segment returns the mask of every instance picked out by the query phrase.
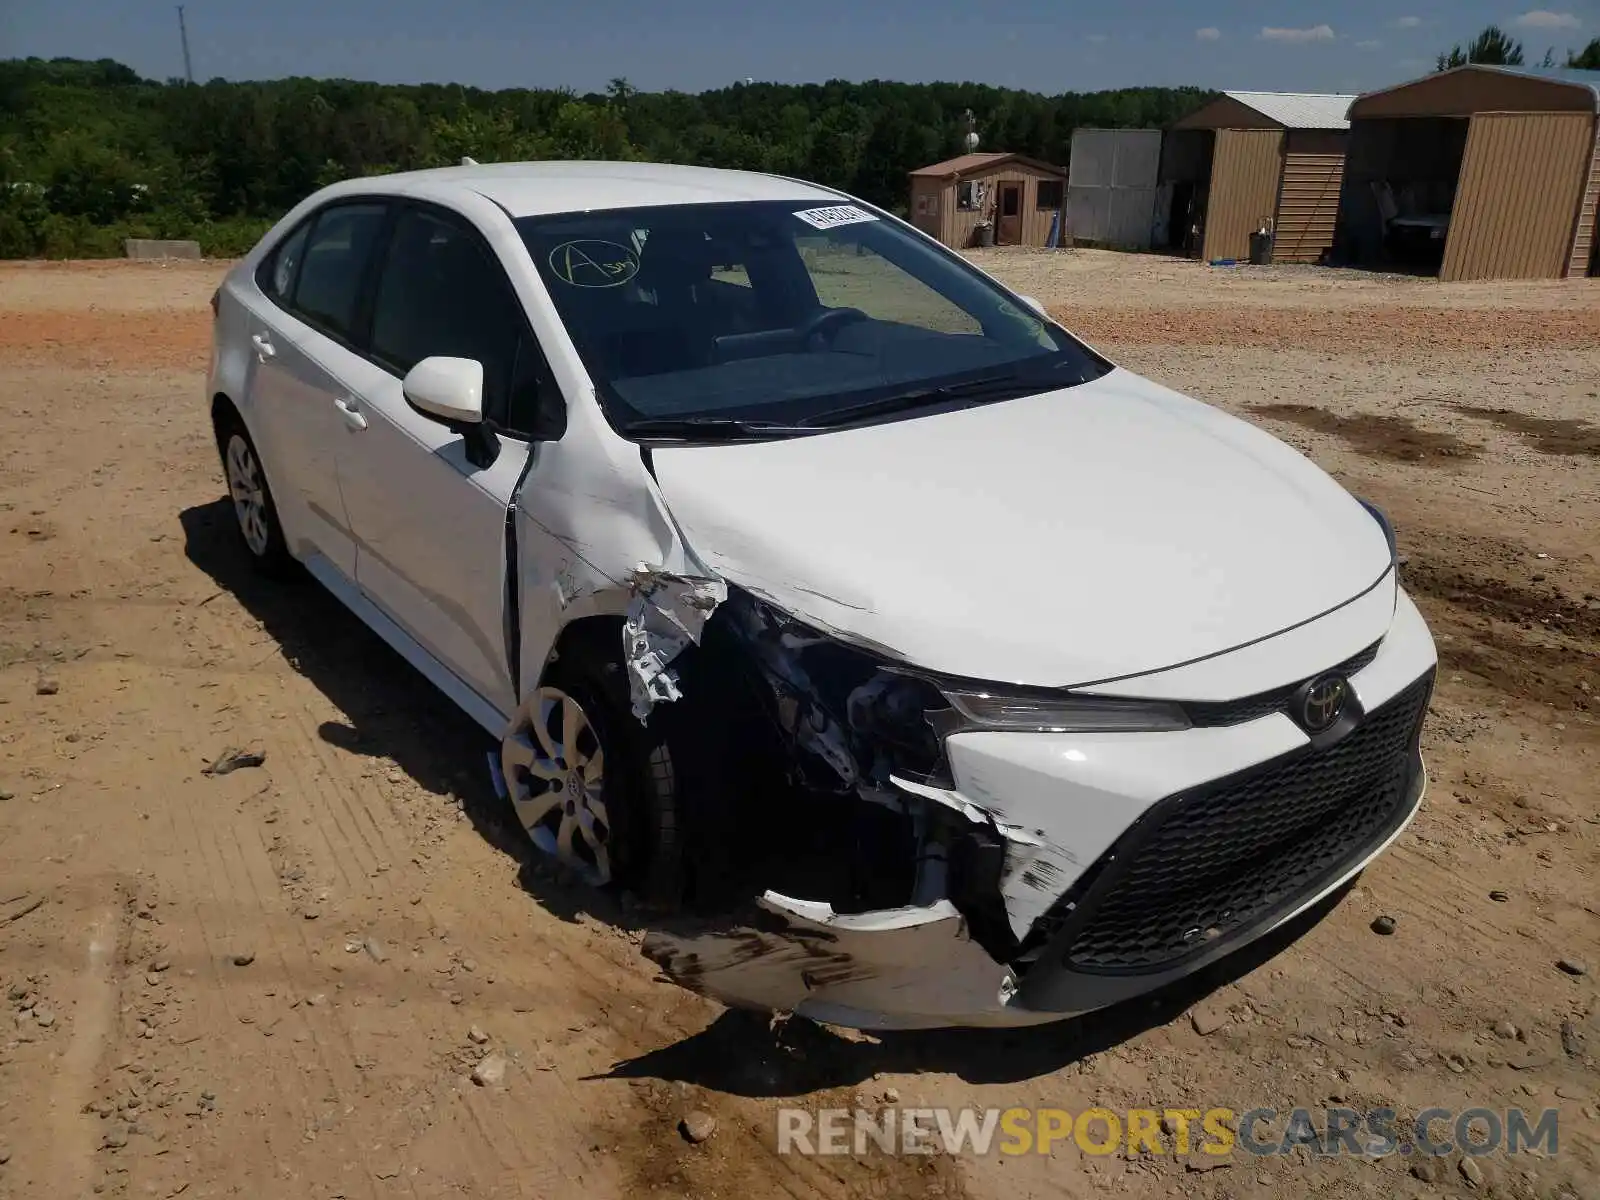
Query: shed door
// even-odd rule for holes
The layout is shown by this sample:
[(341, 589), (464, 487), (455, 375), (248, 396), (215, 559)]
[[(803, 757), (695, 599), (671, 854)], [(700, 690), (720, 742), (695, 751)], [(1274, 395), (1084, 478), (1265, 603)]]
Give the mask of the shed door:
[(1023, 216), (1022, 209), (1023, 183), (1019, 181), (1002, 181), (998, 186), (998, 214), (996, 243), (1002, 245), (1016, 245), (1022, 243)]
[(1567, 266), (1580, 203), (1592, 154), (1595, 117), (1584, 113), (1479, 113), (1472, 117), (1454, 203), (1440, 279), (1447, 280), (1499, 278), (1561, 278)]
[(1263, 219), (1272, 219), (1276, 213), (1279, 185), (1283, 164), (1283, 132), (1279, 130), (1217, 130), (1214, 162), (1207, 207), (1203, 258), (1207, 260), (1222, 258), (1248, 258), (1250, 233), (1256, 230)]
[(1333, 132), (1297, 131), (1288, 135), (1282, 187), (1278, 202), (1274, 262), (1317, 263), (1332, 247), (1344, 172), (1347, 135)]

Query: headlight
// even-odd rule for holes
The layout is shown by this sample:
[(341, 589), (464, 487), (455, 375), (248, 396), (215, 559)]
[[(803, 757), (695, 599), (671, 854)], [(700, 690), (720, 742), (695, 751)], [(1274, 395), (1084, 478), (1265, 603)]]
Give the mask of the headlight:
[(1073, 695), (1066, 692), (1009, 692), (996, 685), (934, 678), (904, 664), (892, 663), (810, 626), (733, 585), (726, 599), (707, 626), (700, 653), (717, 656), (727, 637), (752, 659), (767, 715), (793, 751), (799, 778), (813, 789), (854, 793), (866, 784), (887, 788), (891, 775), (941, 787), (953, 787), (943, 740), (955, 733), (983, 730), (1050, 732), (1156, 732), (1189, 729), (1187, 714), (1175, 703)]
[(1172, 703), (1077, 696), (1032, 697), (994, 692), (945, 688), (939, 689), (962, 719), (957, 728), (1045, 732), (1156, 732), (1188, 729), (1191, 723), (1181, 707)]
[(1394, 529), (1386, 514), (1379, 507), (1359, 497), (1355, 497), (1379, 525), (1383, 532), (1388, 546), (1392, 563), (1398, 558), (1397, 542)]

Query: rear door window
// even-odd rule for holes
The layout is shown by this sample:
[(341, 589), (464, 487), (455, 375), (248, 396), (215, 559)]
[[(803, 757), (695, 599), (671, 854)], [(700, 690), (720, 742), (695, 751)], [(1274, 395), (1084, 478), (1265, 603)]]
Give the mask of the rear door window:
[(294, 291), (292, 307), (304, 320), (342, 341), (354, 341), (360, 295), (388, 208), (380, 203), (334, 205), (323, 210), (316, 218), (307, 240)]

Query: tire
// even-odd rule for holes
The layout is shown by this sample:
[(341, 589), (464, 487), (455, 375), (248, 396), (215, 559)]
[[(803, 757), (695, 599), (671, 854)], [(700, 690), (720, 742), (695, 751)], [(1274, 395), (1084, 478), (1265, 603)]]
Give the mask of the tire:
[(275, 504), (258, 452), (243, 422), (236, 413), (230, 411), (217, 417), (216, 438), (235, 518), (235, 526), (253, 567), (261, 574), (276, 578), (290, 577), (297, 565), (288, 549)]
[[(661, 907), (676, 908), (683, 898), (682, 844), (676, 775), (666, 741), (632, 716), (621, 658), (583, 644), (564, 650), (538, 690), (524, 703), (512, 732), (503, 742), (502, 765), (515, 819), (537, 847), (577, 870), (594, 885), (630, 891)], [(567, 729), (576, 729), (575, 751), (568, 747)]]

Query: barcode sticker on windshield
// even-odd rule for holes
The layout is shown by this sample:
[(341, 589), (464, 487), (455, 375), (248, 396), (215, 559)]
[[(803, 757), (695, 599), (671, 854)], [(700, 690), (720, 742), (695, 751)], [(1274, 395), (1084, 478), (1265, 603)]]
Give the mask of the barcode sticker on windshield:
[(847, 224), (877, 221), (879, 218), (858, 206), (850, 205), (840, 205), (799, 211), (793, 215), (817, 229), (828, 229)]

